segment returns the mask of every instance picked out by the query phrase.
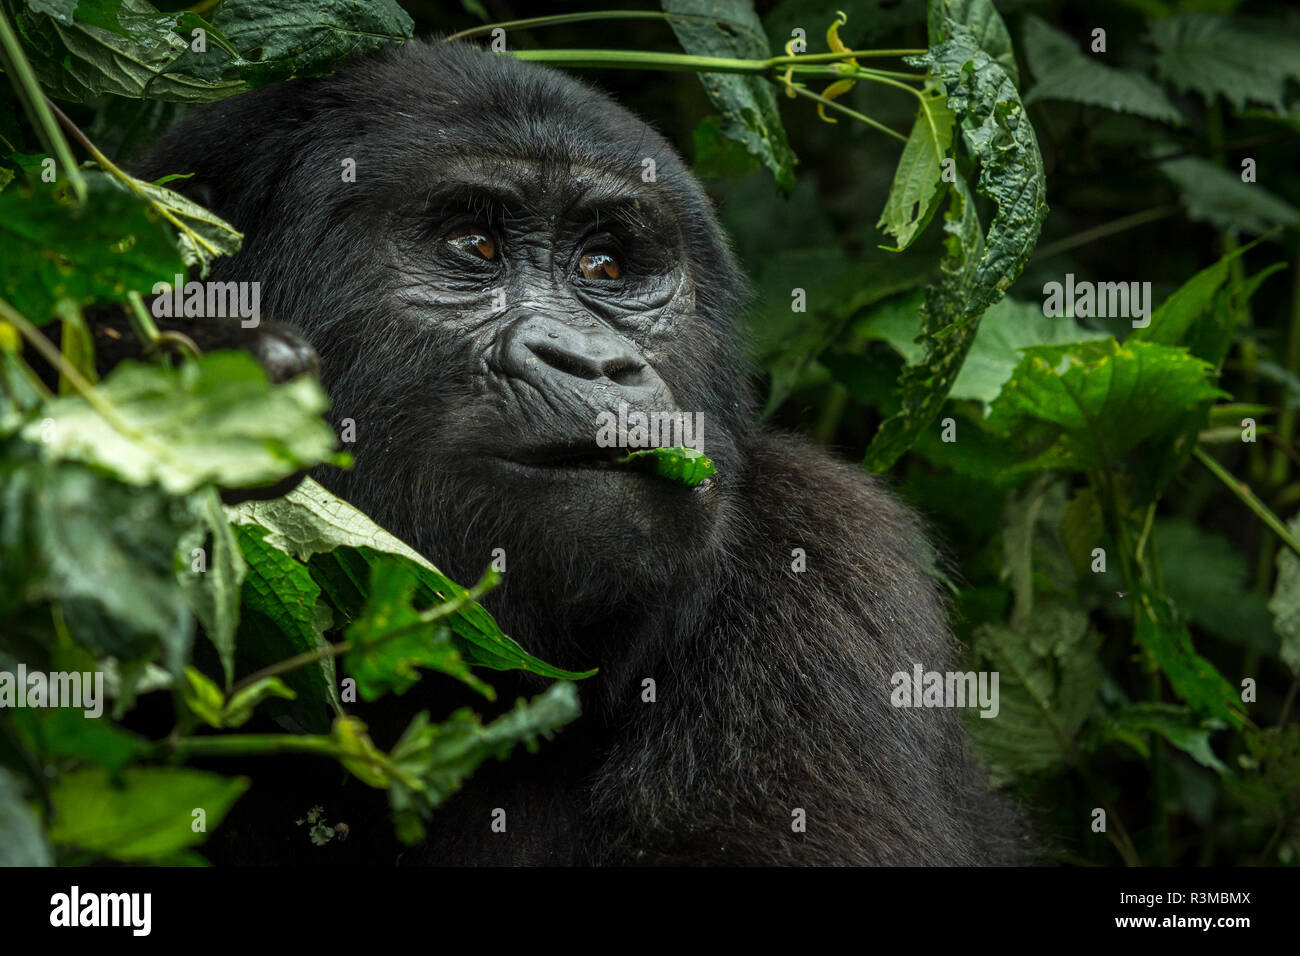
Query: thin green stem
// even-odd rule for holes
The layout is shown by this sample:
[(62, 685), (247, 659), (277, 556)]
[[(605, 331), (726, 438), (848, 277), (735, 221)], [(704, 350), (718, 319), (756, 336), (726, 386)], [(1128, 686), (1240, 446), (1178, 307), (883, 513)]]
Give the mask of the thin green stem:
[(73, 191), (79, 202), (85, 202), (88, 194), (86, 184), (68, 144), (62, 134), (31, 66), (22, 50), (20, 42), (4, 11), (0, 8), (0, 59), (40, 138), (45, 146), (54, 156), (67, 177)]
[(1039, 261), (1146, 224), (1176, 215), (1181, 211), (1181, 204), (1170, 203), (1140, 211), (1083, 231), (1061, 240), (1041, 246), (1033, 256), (1033, 261)]
[(1300, 555), (1300, 541), (1287, 529), (1285, 525), (1254, 493), (1246, 483), (1239, 480), (1225, 469), (1220, 463), (1198, 446), (1192, 453), (1208, 469), (1276, 534), (1285, 543)]
[(798, 95), (812, 100), (861, 122), (904, 143), (908, 138), (879, 122), (863, 114), (811, 91), (800, 85), (786, 85), (786, 89), (792, 90)]

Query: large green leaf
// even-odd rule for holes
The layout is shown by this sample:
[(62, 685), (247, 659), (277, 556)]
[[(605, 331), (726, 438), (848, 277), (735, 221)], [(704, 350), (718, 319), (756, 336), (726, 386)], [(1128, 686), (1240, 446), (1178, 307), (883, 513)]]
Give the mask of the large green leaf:
[[(271, 5), (261, 0), (224, 0), (213, 13), (212, 22), (242, 54), (234, 65), (242, 79), (256, 87), (292, 78), (322, 75), (352, 58), (372, 52), (390, 42), (401, 42), (413, 36), (414, 22), (396, 0), (368, 0), (362, 4), (351, 0), (279, 0)], [(209, 76), (214, 64), (223, 65), (209, 55), (203, 62)], [(189, 57), (177, 64), (180, 69), (199, 68)]]
[(132, 290), (147, 295), (159, 281), (172, 282), (184, 269), (183, 260), (165, 224), (145, 204), (122, 190), (104, 174), (88, 170), (83, 173), (90, 194), (86, 203), (78, 205), (67, 190), (38, 182), (12, 184), (0, 194), (0, 295), (33, 322), (43, 324), (54, 318), (55, 302), (67, 297), (81, 305), (121, 300)]
[(1102, 638), (1090, 629), (1085, 611), (1053, 604), (1036, 605), (1020, 630), (996, 624), (981, 628), (973, 638), (975, 653), (999, 674), (999, 711), (996, 717), (985, 718), (972, 711), (966, 724), (989, 765), (992, 782), (997, 785), (1062, 765), (1095, 699), (1103, 677), (1097, 654)]
[[(725, 135), (740, 142), (771, 171), (777, 182), (787, 191), (793, 186), (795, 157), (791, 151), (782, 125), (772, 84), (765, 77), (739, 74), (701, 73), (699, 77), (711, 101), (722, 117), (722, 130)], [(661, 0), (662, 9), (668, 13), (688, 15), (697, 19), (673, 19), (669, 21), (683, 49), (693, 55), (765, 60), (770, 54), (763, 28), (750, 0)]]
[[(249, 501), (229, 511), (235, 525), (257, 525), (269, 531), (264, 541), (310, 564), (312, 575), (335, 606), (351, 616), (361, 611), (373, 566), (395, 555), (410, 562), (419, 587), (416, 593), (421, 601), (432, 606), (468, 592), (447, 578), (427, 559), (377, 525), (363, 513), (308, 479), (283, 498), (270, 501)], [(493, 618), (478, 605), (470, 602), (448, 620), (448, 625), (461, 641), (460, 649), (472, 663), (501, 670), (524, 669), (549, 677), (577, 679), (595, 672), (575, 673), (551, 666), (526, 653), (515, 641), (503, 634)]]
[(1185, 157), (1161, 162), (1159, 169), (1177, 185), (1189, 218), (1209, 223), (1221, 229), (1233, 229), (1252, 234), (1264, 233), (1279, 225), (1293, 230), (1300, 225), (1300, 210), (1256, 183), (1244, 183), (1239, 175), (1228, 171), (1206, 160), (1195, 157)]
[(1127, 704), (1108, 714), (1098, 722), (1094, 733), (1088, 735), (1088, 749), (1094, 750), (1106, 742), (1121, 742), (1131, 747), (1144, 758), (1149, 756), (1148, 734), (1154, 732), (1175, 747), (1192, 757), (1198, 763), (1222, 776), (1229, 773), (1228, 767), (1214, 754), (1209, 741), (1209, 733), (1227, 726), (1221, 722), (1198, 717), (1185, 708), (1173, 704), (1142, 702), (1134, 704)]
[[(164, 13), (143, 0), (123, 0), (115, 19), (93, 15), (97, 5), (71, 0), (43, 0), (39, 3), (10, 0), (10, 8), (21, 5), (21, 13), (16, 19), (29, 58), (45, 91), (54, 98), (81, 102), (107, 93), (128, 98), (184, 102), (202, 102), (220, 99), (247, 89), (247, 85), (235, 73), (223, 71), (232, 62), (229, 53), (222, 50), (220, 32), (192, 13)], [(177, 69), (178, 61), (200, 56), (191, 52), (191, 30), (203, 27), (210, 35), (209, 50), (201, 56), (212, 64), (207, 77), (197, 75), (195, 71)]]
[(1151, 35), (1157, 49), (1156, 66), (1162, 78), (1183, 90), (1193, 90), (1210, 102), (1222, 94), (1237, 110), (1249, 103), (1263, 103), (1279, 113), (1285, 112), (1284, 99), (1287, 80), (1300, 78), (1300, 35), (1287, 23), (1244, 20), (1240, 18), (1196, 12), (1184, 12), (1151, 21)]
[(1197, 653), (1187, 627), (1167, 601), (1158, 595), (1142, 591), (1134, 596), (1140, 603), (1134, 634), (1137, 645), (1147, 650), (1164, 673), (1177, 696), (1197, 713), (1224, 720), (1234, 727), (1242, 726), (1241, 702), (1236, 690), (1209, 660)]
[(945, 26), (945, 20), (960, 24), (971, 30), (977, 46), (986, 52), (998, 63), (1014, 85), (1019, 86), (1019, 74), (1010, 35), (992, 0), (927, 0), (927, 19), (929, 43), (933, 47), (952, 34)]
[(329, 404), (319, 384), (307, 375), (273, 387), (261, 366), (246, 352), (219, 350), (175, 367), (125, 361), (94, 389), (95, 404), (79, 395), (53, 399), (44, 410), (44, 419), (27, 425), (23, 436), (37, 444), (46, 460), (80, 460), (130, 483), (145, 485), (155, 483), (178, 495), (210, 483), (227, 488), (264, 486), (331, 458), (337, 438), (321, 416)]
[(1073, 39), (1031, 14), (1025, 21), (1024, 36), (1026, 57), (1037, 84), (1024, 96), (1026, 106), (1038, 100), (1065, 100), (1148, 117), (1170, 123), (1181, 124), (1185, 119), (1158, 84), (1137, 71), (1114, 68), (1079, 50)]
[(12, 457), (11, 453), (0, 462), (0, 616), (14, 613), (18, 608), (47, 601), (58, 602), (74, 640), (100, 657), (115, 657), (124, 662), (159, 660), (175, 674), (187, 659), (193, 634), (193, 618), (175, 576), (174, 556), (178, 542), (195, 522), (186, 501), (165, 496), (153, 488), (130, 487), (77, 466), (44, 464)]
[[(121, 786), (115, 784), (105, 771), (93, 768), (60, 775), (50, 790), (55, 813), (48, 832), (51, 843), (127, 862), (157, 862), (203, 842), (248, 785), (247, 778), (226, 778), (215, 774), (184, 768), (126, 768)], [(194, 829), (194, 810), (203, 810), (207, 831)]]
[(968, 27), (950, 20), (945, 23), (946, 39), (923, 56), (908, 59), (944, 85), (948, 107), (958, 118), (966, 151), (981, 164), (976, 190), (997, 204), (986, 234), (982, 236), (973, 198), (962, 180), (952, 186), (944, 228), (949, 234), (941, 279), (927, 289), (923, 315), (924, 364), (906, 366), (901, 381), (902, 411), (884, 422), (868, 450), (864, 466), (878, 472), (892, 464), (932, 422), (957, 377), (984, 310), (1001, 297), (1020, 274), (1036, 242), (1046, 210), (1046, 185), (1036, 137), (1011, 79), (995, 59), (979, 47), (975, 36)]
[(1014, 435), (1032, 454), (1020, 467), (1025, 470), (1054, 469), (1110, 470), (1121, 458), (1148, 437), (1163, 434), (1183, 420), (1187, 412), (1223, 395), (1209, 380), (1209, 366), (1182, 350), (1140, 341), (1121, 343), (1109, 339), (1064, 345), (1030, 347), (993, 405), (989, 424), (1006, 435)]

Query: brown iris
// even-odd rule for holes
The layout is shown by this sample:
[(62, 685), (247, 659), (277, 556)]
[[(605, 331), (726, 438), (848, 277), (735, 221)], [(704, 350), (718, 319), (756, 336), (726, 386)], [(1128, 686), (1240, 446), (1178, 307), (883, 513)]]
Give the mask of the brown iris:
[(486, 260), (494, 259), (496, 252), (495, 241), (486, 231), (476, 228), (454, 230), (446, 236), (446, 241), (468, 253), (475, 252)]
[(619, 278), (621, 271), (618, 263), (613, 257), (606, 253), (593, 253), (582, 256), (579, 262), (579, 268), (584, 278), (598, 280), (611, 280)]

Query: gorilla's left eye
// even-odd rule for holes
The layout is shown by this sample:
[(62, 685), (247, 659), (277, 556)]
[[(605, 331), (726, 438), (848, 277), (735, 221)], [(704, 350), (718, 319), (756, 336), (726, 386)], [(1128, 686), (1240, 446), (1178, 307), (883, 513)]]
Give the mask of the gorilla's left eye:
[(476, 255), (485, 260), (491, 260), (495, 258), (496, 252), (496, 243), (489, 231), (481, 228), (475, 227), (454, 230), (445, 236), (445, 241), (449, 244), (470, 255)]
[(618, 262), (612, 255), (602, 252), (585, 254), (580, 259), (578, 265), (583, 277), (590, 280), (611, 280), (618, 279), (622, 273)]

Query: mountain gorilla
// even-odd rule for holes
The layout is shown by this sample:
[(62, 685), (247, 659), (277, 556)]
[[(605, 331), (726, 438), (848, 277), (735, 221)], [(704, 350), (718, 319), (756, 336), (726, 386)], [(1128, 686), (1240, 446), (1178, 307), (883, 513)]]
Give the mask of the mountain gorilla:
[[(285, 786), (254, 788), (210, 846), (217, 861), (321, 862), (335, 850), (352, 860), (452, 863), (992, 864), (1021, 860), (1026, 843), (1016, 811), (985, 787), (954, 710), (892, 707), (891, 674), (950, 669), (951, 643), (918, 520), (872, 479), (794, 437), (758, 429), (738, 327), (747, 287), (701, 189), (665, 139), (608, 97), (561, 73), (460, 44), (414, 43), (388, 49), (327, 78), (274, 85), (195, 112), (151, 152), (142, 175), (195, 174), (173, 184), (247, 233), (242, 253), (217, 263), (213, 280), (260, 281), (264, 312), (297, 328), (317, 351), (335, 422), (355, 420), (354, 471), (322, 470), (318, 479), (467, 583), (504, 550), (505, 583), (484, 602), (505, 630), (546, 661), (601, 672), (580, 686), (586, 713), (537, 752), (485, 767), (435, 815), (427, 844), (400, 853), (374, 792), (296, 767)], [(614, 465), (596, 441), (597, 417), (624, 404), (634, 411), (704, 413), (703, 451), (717, 464), (717, 478), (695, 489)], [(316, 802), (350, 824), (346, 847), (312, 848), (290, 821)], [(540, 686), (530, 675), (494, 675), (504, 701)], [(422, 705), (445, 714), (443, 699), (412, 702), (415, 693), (391, 702), (405, 722)], [(490, 827), (495, 808), (507, 811), (505, 834)], [(271, 825), (289, 833), (280, 843), (261, 832)]]

